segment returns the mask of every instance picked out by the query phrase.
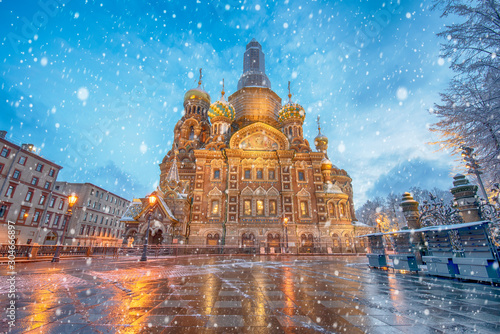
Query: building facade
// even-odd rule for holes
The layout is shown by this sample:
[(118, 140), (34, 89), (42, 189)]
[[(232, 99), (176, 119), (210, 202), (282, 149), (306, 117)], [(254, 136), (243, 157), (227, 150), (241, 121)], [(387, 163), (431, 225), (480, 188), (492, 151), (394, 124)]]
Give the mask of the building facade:
[(32, 144), (26, 144), (18, 145), (6, 139), (6, 132), (0, 130), (0, 243), (7, 243), (7, 225), (9, 221), (15, 225), (15, 235), (16, 243), (23, 244), (56, 244), (69, 221), (70, 217), (67, 213), (68, 205), (67, 196), (55, 190), (54, 188), (58, 174), (62, 167), (40, 156)]
[[(160, 164), (160, 180), (158, 189), (152, 194), (161, 200), (156, 204), (150, 231), (150, 238), (161, 235), (155, 242), (182, 242), (199, 245), (265, 246), (277, 248), (285, 239), (285, 230), (289, 244), (309, 248), (328, 243), (337, 251), (353, 251), (354, 236), (367, 233), (368, 228), (353, 225), (354, 215), (351, 179), (345, 171), (333, 165), (327, 156), (328, 138), (321, 134), (318, 118), (318, 135), (314, 139), (315, 151), (304, 136), (302, 126), (306, 115), (303, 107), (293, 102), (289, 87), (288, 101), (282, 106), (282, 100), (271, 88), (271, 83), (265, 72), (265, 60), (261, 45), (253, 39), (247, 46), (244, 56), (243, 73), (238, 83), (238, 90), (226, 99), (223, 86), (220, 99), (213, 104), (209, 95), (202, 87), (201, 77), (197, 88), (189, 90), (184, 97), (184, 114), (174, 127), (174, 144)], [(134, 202), (121, 220), (127, 223), (126, 238), (133, 238), (135, 243), (142, 243), (146, 232), (149, 207), (147, 197)]]
[(55, 186), (55, 190), (67, 195), (76, 194), (78, 198), (77, 202), (72, 209), (73, 212), (66, 236), (64, 244), (87, 246), (87, 245), (100, 246), (121, 246), (125, 229), (125, 224), (119, 221), (130, 203), (129, 201), (117, 195), (90, 183), (78, 183), (56, 182)]

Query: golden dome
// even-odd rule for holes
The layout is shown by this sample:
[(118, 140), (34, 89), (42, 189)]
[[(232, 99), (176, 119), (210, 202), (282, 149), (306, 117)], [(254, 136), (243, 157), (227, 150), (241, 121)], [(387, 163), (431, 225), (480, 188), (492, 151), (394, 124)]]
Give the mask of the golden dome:
[(206, 101), (209, 105), (210, 103), (210, 97), (208, 93), (201, 89), (200, 85), (198, 88), (192, 89), (187, 92), (186, 93), (184, 97), (184, 102), (188, 101), (189, 100), (194, 100), (194, 99)]
[(303, 107), (297, 103), (292, 102), (291, 98), (292, 96), (290, 89), (290, 82), (288, 82), (288, 86), (289, 94), (288, 93), (289, 102), (283, 106), (279, 112), (278, 119), (279, 122), (282, 123), (286, 121), (291, 119), (295, 119), (299, 120), (303, 122), (305, 118), (305, 111)]
[(321, 170), (331, 170), (333, 166), (332, 162), (329, 159), (325, 158), (324, 158), (321, 163)]

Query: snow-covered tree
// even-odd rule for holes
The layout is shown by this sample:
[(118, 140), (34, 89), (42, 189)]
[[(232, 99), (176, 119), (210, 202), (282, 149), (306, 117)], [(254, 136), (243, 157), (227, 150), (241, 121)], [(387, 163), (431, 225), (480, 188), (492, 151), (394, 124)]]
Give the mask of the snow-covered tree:
[(496, 0), (469, 1), (463, 0), (447, 0), (445, 1), (436, 1), (434, 8), (443, 10), (443, 16), (453, 15), (465, 19), (465, 21), (447, 26), (445, 30), (438, 34), (446, 40), (442, 45), (442, 57), (451, 60), (451, 67), (456, 73), (447, 91), (441, 94), (442, 104), (437, 104), (434, 111), (439, 119), (431, 130), (439, 132), (442, 137), (443, 148), (452, 148), (457, 155), (461, 152), (460, 146), (465, 145), (475, 149), (476, 158), (485, 174), (485, 180), (490, 184), (500, 181), (500, 63), (497, 55), (500, 48), (500, 3)]

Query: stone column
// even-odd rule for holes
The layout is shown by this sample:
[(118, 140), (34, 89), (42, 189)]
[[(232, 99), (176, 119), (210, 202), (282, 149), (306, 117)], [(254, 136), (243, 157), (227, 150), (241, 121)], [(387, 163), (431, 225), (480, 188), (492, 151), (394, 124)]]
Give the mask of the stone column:
[[(413, 230), (421, 228), (419, 217), (420, 215), (418, 207), (420, 202), (415, 201), (410, 193), (406, 192), (403, 194), (402, 201), (400, 207), (402, 208), (403, 214), (407, 223), (407, 227)], [(422, 256), (425, 251), (425, 245), (422, 233), (412, 233), (410, 237), (410, 242), (414, 244), (415, 248), (415, 253), (417, 261), (420, 265), (422, 262)]]
[(465, 223), (471, 222), (480, 221), (478, 201), (477, 200), (476, 195), (478, 187), (475, 185), (470, 184), (468, 179), (464, 175), (458, 174), (454, 177), (453, 186), (450, 190), (458, 206), (459, 211), (462, 218)]
[(419, 202), (415, 201), (410, 193), (406, 192), (403, 195), (402, 201), (400, 205), (401, 207), (409, 229), (417, 229), (421, 228), (419, 217), (419, 208), (418, 210)]

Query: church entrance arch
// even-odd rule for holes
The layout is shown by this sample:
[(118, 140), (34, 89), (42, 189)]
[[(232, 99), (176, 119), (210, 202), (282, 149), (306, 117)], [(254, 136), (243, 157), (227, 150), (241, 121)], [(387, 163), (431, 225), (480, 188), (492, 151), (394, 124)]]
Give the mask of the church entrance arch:
[(219, 234), (217, 233), (208, 233), (207, 236), (206, 240), (208, 246), (217, 246), (219, 243)]
[(313, 234), (309, 233), (303, 233), (300, 238), (301, 242), (301, 252), (310, 253), (314, 252), (313, 251), (314, 245), (314, 239)]
[(276, 252), (277, 250), (280, 246), (281, 237), (279, 233), (269, 233), (267, 236), (267, 245), (270, 249), (271, 247), (274, 248)]
[(253, 233), (243, 233), (242, 238), (242, 246), (245, 247), (251, 247), (255, 246), (255, 237)]
[(156, 231), (154, 235), (153, 235), (151, 231), (150, 232), (149, 240), (151, 240), (150, 244), (156, 245), (160, 245), (162, 244), (164, 239), (163, 236), (163, 231), (160, 229)]

